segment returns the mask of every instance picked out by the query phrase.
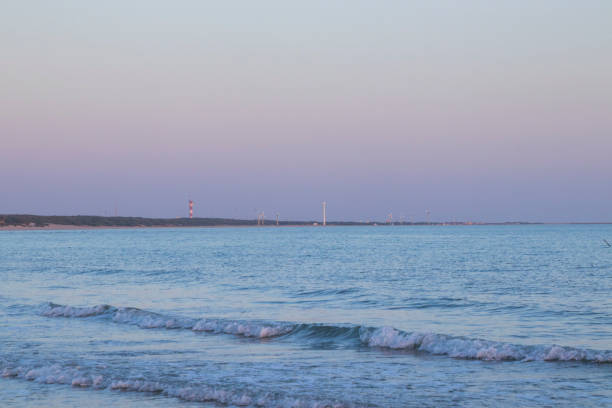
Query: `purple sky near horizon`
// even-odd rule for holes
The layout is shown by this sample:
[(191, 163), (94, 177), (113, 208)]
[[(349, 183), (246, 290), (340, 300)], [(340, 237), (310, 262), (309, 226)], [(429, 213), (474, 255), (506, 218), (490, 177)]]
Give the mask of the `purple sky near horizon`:
[(463, 1), (313, 1), (301, 3), (281, 1), (257, 2), (149, 1), (84, 3), (77, 1), (4, 2), (0, 7), (0, 158), (0, 213), (75, 214), (125, 215), (163, 217), (186, 216), (188, 198), (194, 198), (196, 216), (254, 218), (257, 210), (271, 217), (278, 211), (283, 219), (319, 219), (322, 200), (327, 200), (329, 220), (384, 220), (387, 214), (419, 221), (430, 211), (432, 220), (520, 221), (612, 221), (612, 1)]

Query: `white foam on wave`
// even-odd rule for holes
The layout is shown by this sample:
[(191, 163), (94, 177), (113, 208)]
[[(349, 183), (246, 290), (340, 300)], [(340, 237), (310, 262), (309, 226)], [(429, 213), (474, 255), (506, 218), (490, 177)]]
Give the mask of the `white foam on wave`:
[[(358, 332), (361, 342), (371, 347), (412, 350), (438, 355), (446, 355), (454, 358), (499, 361), (578, 361), (600, 363), (612, 363), (612, 351), (599, 351), (553, 345), (530, 346), (485, 340), (451, 336), (433, 333), (404, 332), (391, 327), (371, 328), (361, 327)], [(288, 323), (264, 323), (260, 322), (218, 319), (199, 319), (171, 317), (135, 308), (118, 308), (107, 305), (101, 305), (90, 307), (73, 307), (49, 303), (41, 306), (40, 313), (45, 317), (75, 317), (108, 316), (116, 323), (129, 324), (148, 329), (158, 328), (173, 329), (181, 329), (256, 338), (270, 338), (289, 334), (296, 330), (300, 325)], [(320, 327), (318, 324), (305, 325), (311, 329)]]
[(278, 324), (268, 324), (253, 322), (237, 321), (218, 319), (203, 319), (199, 320), (184, 318), (175, 318), (161, 315), (154, 313), (131, 308), (120, 308), (113, 314), (112, 321), (119, 323), (133, 324), (143, 328), (148, 328), (185, 329), (215, 333), (229, 334), (247, 337), (262, 338), (273, 337), (288, 333), (293, 329), (294, 325)]
[(2, 368), (1, 376), (7, 378), (19, 378), (44, 384), (62, 384), (80, 388), (107, 389), (118, 391), (156, 393), (190, 402), (209, 402), (226, 406), (255, 407), (290, 408), (348, 408), (354, 405), (340, 402), (315, 400), (275, 395), (267, 393), (259, 394), (242, 390), (236, 390), (211, 386), (206, 384), (182, 386), (172, 385), (157, 381), (126, 379), (107, 379), (98, 373), (91, 373), (81, 367), (64, 367), (58, 364), (54, 364), (49, 366)]
[(65, 367), (55, 364), (54, 365), (42, 366), (32, 368), (17, 366), (19, 367), (6, 367), (1, 371), (1, 376), (7, 378), (15, 377), (44, 384), (65, 384), (77, 387), (84, 387), (105, 388), (104, 376), (98, 375), (92, 375), (78, 368), (70, 367)]
[(103, 315), (109, 315), (114, 322), (118, 323), (135, 325), (147, 329), (161, 328), (172, 329), (181, 329), (242, 336), (246, 337), (263, 338), (275, 337), (289, 333), (296, 327), (292, 324), (274, 323), (269, 324), (256, 322), (227, 320), (221, 319), (195, 319), (171, 317), (135, 308), (123, 307), (118, 308), (107, 305), (101, 305), (90, 307), (77, 307), (60, 305), (48, 303), (40, 307), (40, 314), (47, 317), (70, 317), (79, 318)]
[(185, 401), (196, 402), (213, 402), (217, 404), (229, 406), (259, 407), (298, 408), (342, 408), (354, 406), (345, 403), (311, 400), (287, 397), (279, 397), (266, 393), (262, 395), (258, 395), (240, 390), (233, 390), (205, 385), (181, 387), (168, 386), (158, 382), (151, 382), (139, 380), (120, 380), (111, 383), (110, 388), (116, 390), (142, 392), (157, 392), (170, 397), (174, 397)]
[(578, 361), (602, 363), (612, 363), (612, 351), (599, 351), (557, 346), (529, 346), (484, 340), (455, 337), (432, 333), (409, 333), (400, 331), (388, 326), (376, 329), (361, 329), (360, 334), (361, 341), (371, 347), (375, 347), (421, 351), (436, 355), (446, 355), (454, 358), (496, 361)]
[(117, 323), (120, 323), (136, 325), (142, 328), (152, 329), (153, 328), (180, 329), (191, 329), (194, 321), (193, 319), (181, 319), (165, 316), (155, 313), (133, 308), (118, 308), (112, 315), (112, 320)]
[(239, 335), (247, 337), (266, 338), (275, 337), (289, 333), (294, 329), (294, 325), (281, 324), (269, 325), (261, 324), (250, 322), (228, 321), (207, 319), (203, 319), (196, 322), (196, 323), (191, 329), (195, 331), (201, 331)]
[(90, 307), (79, 307), (60, 305), (49, 302), (41, 306), (39, 312), (41, 315), (49, 317), (88, 317), (100, 315), (112, 312), (117, 309), (109, 305), (98, 305)]

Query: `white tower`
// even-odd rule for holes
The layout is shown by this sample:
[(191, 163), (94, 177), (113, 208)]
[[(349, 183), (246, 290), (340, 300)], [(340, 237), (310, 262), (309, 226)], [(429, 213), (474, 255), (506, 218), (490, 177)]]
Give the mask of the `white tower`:
[(324, 201), (322, 202), (323, 216), (323, 226), (326, 226), (326, 202)]

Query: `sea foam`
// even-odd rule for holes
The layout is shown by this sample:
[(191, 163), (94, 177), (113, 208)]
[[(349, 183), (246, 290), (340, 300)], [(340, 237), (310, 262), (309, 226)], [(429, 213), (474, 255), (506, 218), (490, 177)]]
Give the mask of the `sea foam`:
[(560, 346), (556, 345), (549, 346), (543, 345), (530, 346), (485, 340), (451, 336), (433, 333), (409, 333), (400, 331), (391, 327), (373, 328), (361, 328), (360, 333), (361, 341), (371, 347), (376, 347), (419, 351), (437, 355), (446, 355), (454, 358), (499, 361), (579, 361), (601, 363), (612, 363), (612, 351), (599, 351)]
[(42, 305), (41, 306), (39, 311), (41, 315), (49, 317), (87, 317), (96, 316), (109, 313), (116, 311), (116, 308), (106, 304), (89, 307), (76, 307), (56, 304), (49, 302)]
[(116, 323), (129, 324), (148, 329), (160, 328), (169, 329), (178, 329), (255, 338), (272, 338), (282, 336), (293, 336), (298, 342), (300, 338), (334, 340), (338, 342), (353, 340), (374, 348), (383, 348), (427, 353), (461, 359), (469, 359), (493, 361), (575, 361), (595, 363), (612, 363), (612, 350), (601, 351), (553, 345), (523, 345), (433, 333), (407, 332), (390, 327), (382, 327), (378, 328), (346, 325), (306, 324), (219, 319), (198, 319), (168, 316), (135, 308), (101, 305), (90, 307), (80, 307), (66, 306), (49, 303), (40, 307), (40, 315), (51, 317), (84, 318), (98, 316), (107, 318)]
[(289, 333), (295, 328), (294, 324), (218, 319), (199, 319), (175, 317), (168, 316), (136, 308), (126, 307), (116, 307), (108, 305), (101, 305), (89, 307), (79, 307), (60, 305), (52, 303), (45, 303), (40, 307), (39, 312), (42, 316), (49, 317), (83, 318), (97, 316), (106, 316), (116, 323), (135, 325), (141, 328), (150, 329), (160, 328), (171, 329), (184, 329), (199, 332), (206, 332), (222, 334), (228, 334), (246, 337), (261, 338), (266, 338), (279, 336)]
[(192, 402), (211, 402), (218, 405), (227, 406), (252, 407), (290, 408), (344, 408), (357, 407), (351, 403), (303, 398), (284, 395), (278, 392), (273, 393), (249, 391), (227, 387), (221, 387), (204, 384), (187, 384), (183, 386), (153, 380), (111, 378), (102, 374), (75, 367), (67, 367), (56, 364), (31, 367), (26, 366), (8, 367), (0, 367), (1, 376), (7, 378), (18, 378), (44, 384), (63, 384), (81, 388), (104, 389), (129, 392), (158, 393), (165, 396)]

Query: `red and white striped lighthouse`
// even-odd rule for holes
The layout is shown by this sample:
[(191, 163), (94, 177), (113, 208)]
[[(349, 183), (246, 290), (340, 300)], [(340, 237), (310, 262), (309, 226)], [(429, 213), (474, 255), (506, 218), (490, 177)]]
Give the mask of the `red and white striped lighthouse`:
[(189, 217), (190, 219), (193, 218), (193, 200), (189, 200)]

